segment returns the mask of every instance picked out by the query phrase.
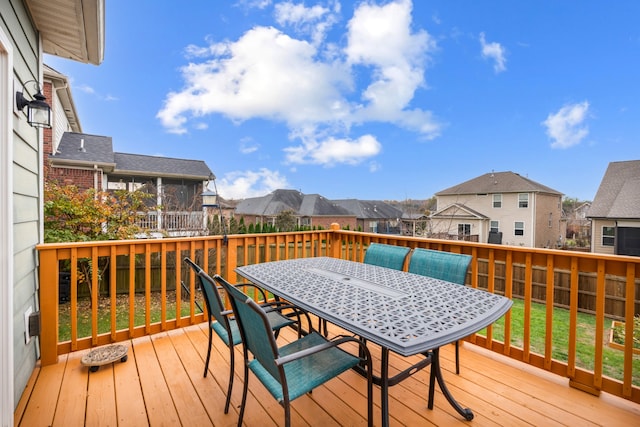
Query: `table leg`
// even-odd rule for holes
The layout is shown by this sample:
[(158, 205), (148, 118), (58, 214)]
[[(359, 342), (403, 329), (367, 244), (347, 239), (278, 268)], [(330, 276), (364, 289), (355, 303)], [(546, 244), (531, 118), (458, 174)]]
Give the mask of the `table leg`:
[(388, 373), (389, 353), (389, 349), (382, 346), (380, 383), (381, 391), (381, 401), (382, 423), (382, 427), (388, 427), (389, 423), (389, 398), (388, 394), (389, 388), (389, 377)]
[(452, 407), (468, 421), (471, 421), (474, 417), (473, 412), (468, 408), (463, 408), (453, 397), (447, 387), (443, 378), (440, 365), (439, 356), (439, 348), (432, 350), (433, 356), (430, 378), (430, 384), (428, 406), (429, 409), (433, 409), (434, 391), (435, 379), (437, 381), (443, 394), (446, 398)]

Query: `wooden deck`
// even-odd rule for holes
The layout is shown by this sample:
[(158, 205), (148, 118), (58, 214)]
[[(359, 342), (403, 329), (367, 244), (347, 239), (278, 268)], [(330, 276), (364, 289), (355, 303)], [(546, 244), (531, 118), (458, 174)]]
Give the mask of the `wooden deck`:
[[(215, 337), (209, 376), (203, 378), (202, 373), (207, 343), (207, 324), (203, 324), (136, 339), (126, 343), (130, 347), (128, 361), (104, 366), (93, 374), (79, 363), (84, 351), (61, 356), (58, 364), (36, 369), (15, 412), (16, 426), (154, 426), (231, 426), (236, 425), (242, 385), (241, 349), (236, 349), (236, 376), (230, 413), (223, 414), (228, 371), (228, 349)], [(471, 422), (463, 421), (437, 389), (434, 411), (426, 408), (429, 367), (391, 389), (390, 405), (391, 425), (488, 426), (532, 425), (537, 426), (625, 426), (640, 425), (640, 405), (608, 395), (596, 397), (569, 387), (565, 379), (465, 343), (461, 348), (461, 374), (454, 374), (453, 346), (446, 346), (441, 352), (445, 380), (457, 401), (473, 410), (475, 417)], [(292, 403), (292, 426), (366, 426), (366, 381), (355, 372), (349, 371)], [(250, 380), (248, 404), (245, 414), (245, 426), (283, 425), (283, 411), (263, 386), (254, 378)], [(380, 425), (379, 388), (375, 387), (375, 425)], [(394, 357), (391, 365), (397, 369), (407, 365), (407, 358)], [(287, 330), (279, 337), (279, 342), (294, 338), (294, 331)]]

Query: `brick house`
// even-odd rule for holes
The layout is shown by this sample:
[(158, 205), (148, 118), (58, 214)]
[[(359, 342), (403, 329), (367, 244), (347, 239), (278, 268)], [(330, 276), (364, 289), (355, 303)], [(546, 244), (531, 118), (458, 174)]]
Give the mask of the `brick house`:
[(347, 226), (351, 229), (356, 228), (356, 216), (352, 213), (317, 194), (307, 195), (295, 190), (278, 189), (265, 196), (245, 199), (239, 202), (235, 210), (234, 216), (239, 221), (241, 217), (246, 224), (266, 224), (275, 225), (276, 218), (283, 211), (292, 211), (298, 226), (311, 228), (316, 227), (328, 229), (332, 223), (338, 223), (343, 227)]
[(140, 226), (154, 232), (164, 232), (171, 236), (190, 235), (201, 232), (205, 229), (202, 207), (201, 194), (214, 175), (204, 161), (114, 152), (112, 137), (83, 133), (75, 107), (68, 78), (50, 67), (44, 66), (44, 93), (51, 102), (52, 112), (52, 127), (43, 131), (43, 173), (45, 182), (55, 181), (63, 185), (73, 184), (83, 191), (92, 188), (98, 191), (123, 190), (143, 190), (154, 195), (149, 205), (156, 208), (141, 219)]

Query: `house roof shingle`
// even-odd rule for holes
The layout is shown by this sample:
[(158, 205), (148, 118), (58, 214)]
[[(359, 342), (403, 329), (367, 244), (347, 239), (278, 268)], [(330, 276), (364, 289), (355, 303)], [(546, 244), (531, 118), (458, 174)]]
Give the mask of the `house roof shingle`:
[(455, 195), (478, 194), (513, 193), (530, 192), (537, 192), (561, 195), (563, 194), (551, 188), (524, 177), (516, 173), (508, 171), (509, 172), (493, 172), (485, 174), (462, 183), (436, 193), (436, 196)]
[(594, 218), (640, 219), (640, 160), (630, 161), (611, 162), (608, 166), (591, 206), (586, 217)]
[(65, 132), (61, 139), (56, 152), (49, 158), (53, 161), (60, 160), (68, 160), (80, 162), (106, 164), (114, 164), (115, 162), (111, 137), (71, 132)]
[(404, 215), (402, 211), (389, 204), (382, 201), (350, 199), (344, 199), (340, 200), (334, 200), (333, 203), (345, 209), (353, 214), (358, 218), (373, 219), (381, 219), (400, 218)]
[(240, 214), (245, 214), (265, 216), (273, 216), (277, 215), (283, 211), (290, 210), (301, 216), (346, 216), (353, 215), (344, 209), (335, 205), (325, 198), (317, 194), (306, 195), (296, 190), (278, 189), (267, 195), (262, 197), (250, 198), (243, 200), (237, 205), (236, 212)]
[(51, 162), (60, 164), (109, 165), (106, 172), (118, 175), (136, 175), (152, 177), (167, 177), (186, 178), (200, 180), (208, 180), (213, 173), (203, 160), (182, 159), (114, 152), (111, 137), (102, 136), (71, 132), (65, 132), (62, 137), (56, 153), (50, 157)]
[(115, 174), (143, 174), (153, 176), (174, 176), (189, 177), (198, 179), (207, 180), (212, 172), (203, 160), (199, 160), (181, 159), (155, 156), (121, 153), (116, 152), (114, 155), (116, 165)]

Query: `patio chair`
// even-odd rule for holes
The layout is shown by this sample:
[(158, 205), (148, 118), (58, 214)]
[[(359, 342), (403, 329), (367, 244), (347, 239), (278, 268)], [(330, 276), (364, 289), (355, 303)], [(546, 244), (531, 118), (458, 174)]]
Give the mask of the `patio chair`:
[[(467, 255), (419, 248), (415, 248), (410, 258), (408, 270), (409, 272), (464, 285), (467, 273), (472, 257)], [(456, 341), (455, 346), (456, 374), (459, 374), (459, 341)]]
[[(243, 393), (238, 422), (238, 426), (242, 425), (248, 391), (249, 369), (256, 376), (283, 407), (285, 412), (285, 426), (289, 427), (291, 421), (290, 402), (346, 371), (359, 365), (366, 366), (368, 406), (368, 425), (373, 427), (373, 404), (372, 363), (370, 353), (363, 343), (351, 336), (338, 336), (330, 340), (313, 330), (303, 337), (279, 348), (272, 332), (272, 324), (265, 312), (251, 298), (219, 276), (213, 278), (231, 295), (231, 304), (238, 323), (242, 339), (245, 364)], [(345, 343), (355, 343), (360, 347), (361, 358), (343, 350), (338, 346)], [(253, 354), (253, 359), (249, 359), (249, 353)]]
[[(232, 311), (226, 309), (214, 280), (187, 256), (184, 260), (194, 271), (202, 289), (207, 311), (209, 318), (209, 333), (208, 346), (203, 377), (207, 376), (211, 353), (213, 331), (217, 334), (230, 350), (230, 363), (229, 380), (224, 412), (228, 413), (234, 377), (234, 347), (241, 343), (241, 336), (235, 319), (231, 317)], [(281, 309), (295, 307), (278, 301), (277, 303), (267, 303), (265, 307), (268, 311), (267, 315), (272, 329), (277, 333), (281, 328), (294, 324), (296, 320), (281, 313)], [(267, 299), (264, 290), (252, 284), (242, 284), (236, 286), (254, 287), (266, 303)], [(298, 334), (301, 330), (300, 319), (298, 313)]]
[(405, 259), (411, 248), (406, 247), (375, 243), (370, 244), (365, 253), (364, 259), (364, 263), (385, 267), (398, 270), (402, 270), (404, 265)]

